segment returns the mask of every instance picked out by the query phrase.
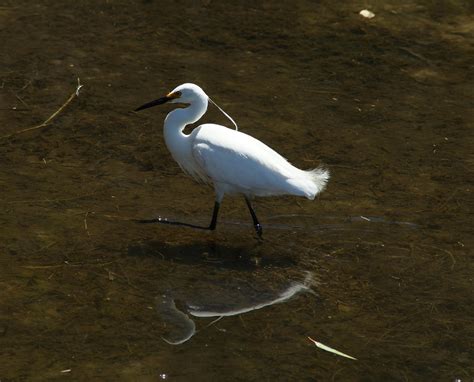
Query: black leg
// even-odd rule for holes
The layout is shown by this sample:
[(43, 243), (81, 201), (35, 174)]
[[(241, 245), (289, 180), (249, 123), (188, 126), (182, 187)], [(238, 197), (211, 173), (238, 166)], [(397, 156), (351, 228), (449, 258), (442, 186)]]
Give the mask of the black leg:
[(258, 220), (256, 215), (252, 207), (250, 200), (246, 197), (245, 196), (246, 203), (247, 205), (253, 220), (253, 223), (257, 234), (260, 239), (262, 238), (262, 236), (263, 230), (261, 225)]
[(213, 213), (211, 222), (208, 228), (210, 230), (215, 230), (217, 222), (217, 220), (220, 204), (219, 202), (215, 201)]
[(183, 222), (171, 221), (166, 218), (159, 217), (154, 219), (136, 220), (136, 222), (144, 224), (155, 223), (183, 226), (194, 228), (196, 229), (215, 230), (217, 224), (217, 220), (220, 203), (216, 201), (214, 207), (212, 219), (209, 226), (200, 226)]

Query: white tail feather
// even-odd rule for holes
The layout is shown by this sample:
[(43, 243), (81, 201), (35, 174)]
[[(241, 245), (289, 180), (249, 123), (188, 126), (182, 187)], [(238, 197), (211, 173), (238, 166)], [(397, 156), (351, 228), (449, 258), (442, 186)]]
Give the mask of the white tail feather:
[(324, 190), (330, 177), (329, 171), (323, 167), (319, 167), (312, 170), (306, 171), (313, 184), (313, 189), (311, 193), (306, 195), (309, 199), (314, 200), (315, 196)]
[(289, 179), (288, 179), (287, 183), (291, 186), (291, 190), (287, 190), (292, 194), (297, 195), (304, 196), (312, 201), (316, 195), (323, 191), (328, 181), (330, 176), (329, 171), (322, 167), (319, 167), (314, 169), (305, 171), (301, 170), (301, 176)]

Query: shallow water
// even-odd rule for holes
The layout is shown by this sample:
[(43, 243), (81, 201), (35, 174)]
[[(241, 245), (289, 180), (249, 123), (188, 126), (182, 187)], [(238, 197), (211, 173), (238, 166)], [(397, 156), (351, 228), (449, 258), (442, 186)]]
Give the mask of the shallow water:
[[(368, 6), (364, 1), (328, 2), (296, 1), (292, 2), (134, 1), (21, 2), (5, 0), (0, 7), (1, 40), (4, 44), (0, 83), (1, 92), (0, 255), (0, 381), (45, 380), (198, 380), (442, 381), (474, 380), (474, 314), (472, 233), (474, 8), (466, 1), (374, 1), (369, 8), (377, 15), (369, 21), (357, 13)], [(161, 216), (206, 225), (213, 206), (213, 192), (185, 177), (165, 149), (161, 128), (168, 106), (137, 114), (129, 111), (184, 82), (196, 82), (249, 133), (267, 143), (299, 167), (310, 168), (324, 162), (333, 174), (327, 189), (315, 202), (292, 197), (257, 199), (255, 206), (264, 228), (264, 242), (257, 241), (243, 199), (224, 198), (217, 232), (209, 233), (181, 227), (136, 224), (131, 219)], [(77, 76), (85, 87), (49, 126), (7, 137), (11, 133), (40, 124), (63, 104), (76, 87)], [(314, 347), (307, 336), (359, 359), (354, 362)], [(225, 118), (212, 107), (203, 120), (227, 124)]]

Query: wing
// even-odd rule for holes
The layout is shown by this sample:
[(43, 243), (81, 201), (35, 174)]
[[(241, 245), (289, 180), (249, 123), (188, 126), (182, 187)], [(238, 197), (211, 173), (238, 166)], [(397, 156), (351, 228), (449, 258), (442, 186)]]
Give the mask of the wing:
[(233, 191), (261, 195), (275, 195), (288, 192), (288, 186), (287, 179), (294, 177), (296, 173), (301, 171), (293, 166), (282, 156), (260, 141), (248, 135), (219, 125), (205, 124), (196, 129), (193, 145), (193, 155), (196, 161), (208, 176), (216, 183), (220, 183), (230, 186)]

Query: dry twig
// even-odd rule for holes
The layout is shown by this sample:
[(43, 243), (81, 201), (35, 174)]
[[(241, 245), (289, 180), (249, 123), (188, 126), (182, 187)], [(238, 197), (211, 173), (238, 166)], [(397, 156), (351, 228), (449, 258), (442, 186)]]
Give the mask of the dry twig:
[(83, 86), (84, 85), (80, 84), (80, 80), (78, 77), (78, 83), (76, 89), (62, 106), (47, 119), (42, 123), (38, 125), (20, 130), (10, 134), (0, 137), (0, 139), (6, 139), (11, 137), (17, 135), (30, 131), (42, 128), (48, 126), (54, 118), (56, 118), (71, 102), (74, 98), (79, 96), (79, 92), (80, 90)]

